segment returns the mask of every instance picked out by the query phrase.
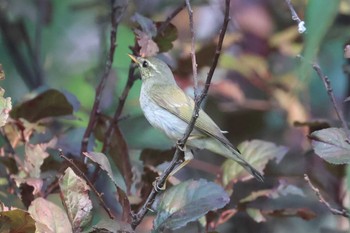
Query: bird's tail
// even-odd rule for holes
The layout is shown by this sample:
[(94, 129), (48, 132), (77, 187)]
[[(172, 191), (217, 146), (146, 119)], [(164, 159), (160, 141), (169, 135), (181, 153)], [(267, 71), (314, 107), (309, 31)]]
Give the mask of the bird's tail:
[(262, 174), (251, 165), (245, 160), (242, 157), (241, 153), (237, 150), (233, 148), (230, 148), (230, 151), (234, 154), (234, 158), (231, 159), (233, 159), (238, 163), (252, 175), (259, 181), (262, 182), (264, 181), (264, 178)]

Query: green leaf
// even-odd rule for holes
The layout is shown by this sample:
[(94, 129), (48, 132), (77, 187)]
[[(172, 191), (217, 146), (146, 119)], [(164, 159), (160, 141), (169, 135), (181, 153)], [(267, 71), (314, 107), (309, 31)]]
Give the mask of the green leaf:
[(92, 217), (92, 203), (90, 199), (88, 194), (90, 189), (89, 187), (83, 179), (76, 175), (72, 169), (68, 167), (65, 172), (64, 176), (59, 179), (59, 185), (60, 187), (62, 200), (66, 209), (70, 221), (73, 227), (74, 232), (82, 230), (86, 224), (90, 222)]
[(102, 170), (104, 170), (110, 178), (116, 187), (119, 187), (124, 188), (125, 186), (124, 181), (122, 176), (121, 178), (120, 172), (118, 172), (118, 176), (116, 178), (111, 168), (110, 162), (109, 161), (107, 157), (103, 153), (97, 152), (84, 152), (83, 154), (94, 162), (98, 164)]
[[(305, 34), (305, 39), (303, 56), (304, 56), (306, 62), (303, 63), (300, 69), (300, 74), (305, 77), (305, 75), (309, 75), (311, 70), (309, 62), (314, 61), (317, 55), (322, 42), (333, 22), (338, 12), (340, 0), (325, 1), (313, 0), (309, 0), (306, 11), (306, 17), (305, 21), (307, 30)], [(322, 21), (322, 25), (320, 25), (320, 20)]]
[(194, 221), (205, 215), (209, 211), (218, 209), (224, 207), (229, 201), (229, 197), (222, 187), (212, 182), (208, 182), (205, 180), (201, 179), (197, 181), (191, 180), (179, 184), (168, 189), (160, 198), (160, 202), (157, 208), (157, 215), (154, 221), (154, 230), (162, 232), (165, 228), (172, 229), (176, 229), (186, 225), (189, 222)]
[[(154, 38), (154, 42), (158, 45), (159, 51), (160, 52), (166, 52), (173, 48), (173, 46), (172, 42), (176, 40), (178, 35), (177, 29), (173, 24), (169, 24), (165, 29), (163, 32), (157, 34)], [(163, 22), (156, 22), (157, 29), (158, 29)]]
[(350, 164), (350, 145), (348, 141), (347, 143), (347, 138), (346, 134), (344, 130), (340, 128), (328, 128), (317, 131), (313, 132), (310, 136), (312, 140), (312, 146), (316, 154), (328, 162), (334, 164)]
[[(278, 146), (273, 143), (265, 141), (259, 140), (253, 140), (249, 141), (246, 141), (238, 145), (238, 150), (242, 153), (242, 157), (256, 169), (263, 173), (263, 170), (269, 160), (274, 159), (278, 162), (281, 160), (288, 151), (288, 148), (284, 146)], [(225, 187), (231, 180), (238, 179), (246, 179), (251, 177), (249, 173), (244, 170), (245, 169), (233, 160), (226, 160), (222, 166), (223, 173), (222, 180)]]
[(67, 115), (71, 115), (73, 112), (73, 106), (70, 104), (65, 95), (57, 90), (51, 89), (40, 94), (34, 98), (19, 105), (13, 108), (13, 109), (10, 113), (11, 117), (16, 119), (23, 118), (31, 122), (35, 122), (41, 119), (48, 117), (54, 117)]
[(55, 233), (72, 233), (72, 228), (67, 215), (62, 209), (53, 203), (44, 199), (40, 197), (34, 200), (31, 204), (28, 210), (32, 217), (35, 221), (36, 228), (36, 232)]
[(13, 210), (0, 212), (0, 232), (19, 232), (34, 233), (36, 229), (35, 226), (35, 222), (28, 212), (23, 210), (17, 209)]
[[(9, 112), (10, 112), (12, 108), (12, 104), (11, 99), (10, 97), (5, 98), (3, 97), (5, 92), (5, 90), (0, 87), (0, 127), (4, 126), (6, 123), (9, 116)], [(0, 71), (0, 76), (1, 74), (1, 69)]]

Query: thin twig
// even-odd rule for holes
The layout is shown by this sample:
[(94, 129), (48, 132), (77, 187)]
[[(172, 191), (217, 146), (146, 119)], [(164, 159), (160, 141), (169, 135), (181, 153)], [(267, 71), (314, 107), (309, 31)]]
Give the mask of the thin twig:
[(111, 21), (110, 42), (110, 46), (107, 60), (105, 65), (105, 69), (103, 75), (97, 88), (95, 94), (95, 100), (90, 114), (89, 121), (88, 125), (84, 133), (81, 145), (81, 152), (87, 151), (88, 144), (90, 136), (96, 124), (97, 116), (99, 112), (100, 102), (102, 97), (102, 93), (111, 69), (113, 61), (116, 46), (117, 28), (121, 19), (117, 14), (120, 7), (117, 0), (112, 0), (111, 3), (112, 8), (111, 15)]
[(305, 24), (305, 22), (300, 19), (295, 10), (290, 0), (286, 0), (286, 2), (290, 11), (292, 16), (292, 20), (297, 21), (298, 25), (298, 29), (299, 33), (302, 33), (306, 31)]
[(173, 18), (177, 15), (179, 14), (179, 12), (183, 10), (186, 6), (186, 2), (182, 2), (184, 3), (181, 5), (173, 11), (161, 25), (158, 29), (157, 32), (159, 34), (163, 33), (164, 31), (170, 23)]
[(194, 84), (194, 94), (195, 100), (197, 97), (198, 87), (197, 70), (197, 66), (195, 50), (195, 34), (193, 18), (193, 11), (190, 4), (190, 0), (186, 0), (186, 3), (188, 12), (190, 29), (191, 37), (191, 53), (190, 51), (192, 63), (192, 68)]
[(338, 209), (333, 208), (323, 197), (320, 192), (319, 189), (314, 186), (310, 180), (307, 174), (304, 174), (304, 178), (307, 182), (310, 187), (315, 193), (321, 203), (325, 205), (330, 211), (332, 214), (337, 215), (339, 215), (348, 218), (350, 217), (349, 211), (345, 209), (340, 210)]
[(200, 97), (195, 100), (195, 108), (193, 112), (192, 118), (187, 128), (183, 137), (178, 141), (177, 145), (178, 145), (172, 160), (169, 165), (156, 182), (146, 201), (145, 202), (142, 207), (137, 213), (133, 215), (132, 226), (134, 230), (139, 224), (147, 213), (148, 209), (153, 203), (158, 193), (157, 187), (163, 187), (164, 183), (166, 182), (167, 178), (176, 166), (177, 164), (185, 144), (188, 138), (194, 127), (196, 119), (198, 118), (198, 111), (199, 113), (201, 103), (204, 99), (207, 94), (216, 65), (217, 65), (221, 50), (223, 41), (230, 18), (229, 16), (230, 0), (225, 0), (225, 16), (219, 39), (211, 68), (208, 74), (206, 81), (205, 89), (201, 93)]
[(318, 64), (314, 63), (315, 64), (312, 64), (313, 69), (315, 70), (319, 78), (320, 78), (324, 85), (327, 91), (327, 93), (333, 105), (333, 106), (338, 118), (341, 122), (347, 136), (348, 141), (350, 141), (350, 135), (349, 128), (342, 111), (339, 107), (336, 101), (335, 97), (333, 93), (333, 90), (331, 86), (329, 78), (325, 75), (324, 74)]
[(114, 126), (115, 128), (120, 119), (121, 114), (125, 104), (127, 96), (128, 96), (129, 92), (133, 85), (136, 80), (134, 73), (135, 71), (135, 66), (132, 65), (134, 64), (130, 64), (129, 72), (127, 82), (125, 86), (121, 96), (119, 98), (119, 102), (112, 121), (107, 130), (104, 139), (103, 147), (102, 149), (102, 153), (106, 153), (108, 150), (110, 145), (110, 141), (114, 132)]
[(59, 151), (59, 156), (69, 163), (71, 168), (76, 172), (80, 174), (77, 174), (84, 179), (95, 194), (99, 200), (103, 208), (104, 208), (111, 219), (114, 219), (114, 217), (110, 209), (104, 201), (102, 197), (104, 195), (103, 193), (99, 193), (91, 182), (88, 178), (84, 173), (85, 172), (81, 171), (79, 167), (74, 163), (72, 159), (70, 159), (64, 155), (62, 150), (60, 148)]

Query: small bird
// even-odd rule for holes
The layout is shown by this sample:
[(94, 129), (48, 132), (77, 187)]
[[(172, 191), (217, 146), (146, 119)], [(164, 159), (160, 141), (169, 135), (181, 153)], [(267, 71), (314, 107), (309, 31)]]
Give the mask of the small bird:
[[(173, 75), (168, 65), (159, 59), (152, 57), (146, 58), (129, 55), (134, 62), (138, 65), (140, 71), (142, 82), (140, 97), (140, 105), (146, 118), (152, 126), (161, 130), (172, 140), (176, 141), (182, 138), (191, 119), (195, 104), (193, 99), (184, 93), (182, 89), (177, 85)], [(189, 137), (186, 144), (185, 157), (185, 161), (174, 171), (177, 171), (189, 162), (193, 157), (190, 149), (205, 149), (235, 161), (242, 166), (259, 181), (263, 181), (263, 177), (260, 172), (255, 169), (247, 162), (243, 159), (239, 151), (231, 144), (217, 125), (204, 111), (200, 109), (194, 128)]]

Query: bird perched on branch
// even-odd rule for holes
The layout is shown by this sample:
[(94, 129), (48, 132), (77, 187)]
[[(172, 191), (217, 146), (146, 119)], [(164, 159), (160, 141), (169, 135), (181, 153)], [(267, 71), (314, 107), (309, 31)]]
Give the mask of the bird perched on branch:
[[(154, 57), (145, 58), (129, 55), (133, 61), (137, 64), (140, 70), (142, 80), (142, 84), (140, 96), (140, 104), (146, 118), (152, 126), (161, 130), (171, 139), (176, 141), (182, 138), (188, 125), (191, 120), (195, 104), (194, 100), (183, 92), (178, 86), (170, 69), (166, 63)], [(242, 157), (239, 151), (231, 144), (217, 125), (204, 111), (200, 109), (194, 128), (189, 137), (186, 144), (185, 157), (185, 161), (171, 174), (173, 174), (188, 163), (194, 157), (189, 149), (206, 149), (220, 155), (237, 162), (242, 166), (259, 181), (263, 181), (263, 176), (247, 162)]]

